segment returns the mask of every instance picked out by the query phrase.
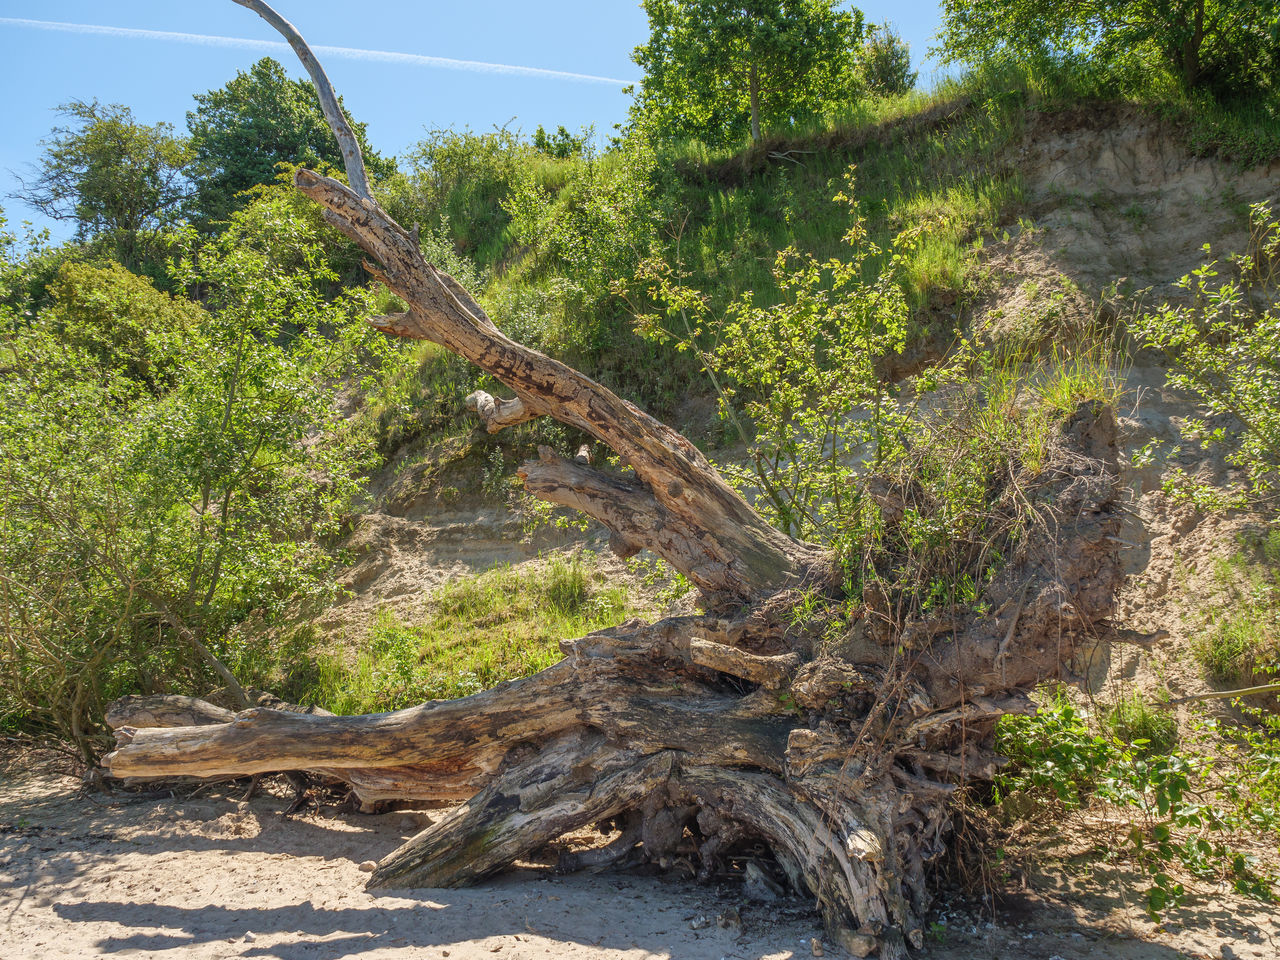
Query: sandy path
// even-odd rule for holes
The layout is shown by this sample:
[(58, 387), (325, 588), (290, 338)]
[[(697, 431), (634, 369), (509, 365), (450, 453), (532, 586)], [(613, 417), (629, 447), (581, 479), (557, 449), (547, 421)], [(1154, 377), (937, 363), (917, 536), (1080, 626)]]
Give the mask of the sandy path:
[[(366, 894), (360, 863), (381, 856), (420, 827), (427, 813), (282, 817), (285, 800), (265, 794), (246, 804), (214, 791), (194, 799), (90, 795), (77, 792), (75, 780), (11, 766), (0, 772), (0, 960), (101, 957), (322, 959), (391, 958), (629, 960), (776, 960), (811, 957), (810, 938), (822, 935), (806, 902), (750, 903), (733, 887), (715, 888), (616, 873), (557, 877), (546, 870), (527, 868), (473, 889)], [(1265, 960), (1280, 958), (1280, 922), (1268, 907), (1201, 898), (1175, 914), (1163, 930), (1146, 925), (1131, 902), (1131, 879), (1096, 877), (1086, 889), (1062, 890), (1070, 898), (1056, 904), (1031, 896), (1015, 901), (996, 924), (942, 907), (923, 955), (940, 960), (1179, 960), (1190, 957)], [(720, 929), (715, 919), (731, 907), (740, 910), (741, 929)], [(828, 944), (826, 957), (843, 956)]]
[[(707, 888), (624, 874), (561, 877), (529, 868), (477, 888), (376, 896), (365, 892), (360, 862), (378, 858), (418, 829), (422, 814), (281, 817), (285, 800), (263, 795), (245, 805), (225, 796), (188, 800), (75, 795), (74, 780), (10, 775), (0, 790), (0, 957), (4, 960), (120, 956), (203, 958), (265, 957), (293, 960), (350, 957), (545, 958), (780, 958), (810, 954), (808, 942), (821, 931), (803, 905), (742, 908), (743, 932), (720, 929), (714, 918), (738, 901)], [(699, 916), (711, 921), (704, 929), (690, 929)]]

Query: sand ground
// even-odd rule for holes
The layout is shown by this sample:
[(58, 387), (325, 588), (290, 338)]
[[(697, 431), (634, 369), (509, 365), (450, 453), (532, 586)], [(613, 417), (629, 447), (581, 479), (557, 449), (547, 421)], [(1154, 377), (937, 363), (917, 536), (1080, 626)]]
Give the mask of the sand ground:
[[(410, 811), (371, 816), (312, 809), (285, 817), (289, 797), (267, 788), (246, 804), (237, 798), (244, 784), (212, 786), (193, 795), (84, 792), (76, 780), (23, 759), (0, 771), (0, 960), (106, 957), (315, 960), (398, 958), (627, 960), (766, 960), (813, 956), (812, 939), (823, 937), (818, 920), (806, 901), (751, 902), (732, 881), (702, 886), (661, 877), (618, 873), (558, 876), (546, 865), (532, 864), (471, 889), (365, 892), (361, 863), (379, 858), (437, 814)], [(941, 960), (1042, 960), (1215, 958), (1269, 960), (1280, 957), (1280, 920), (1267, 905), (1232, 901), (1207, 890), (1157, 928), (1141, 917), (1133, 878), (1096, 872), (1087, 879), (1038, 878), (1039, 891), (1007, 896), (994, 916), (967, 898), (963, 906), (940, 902), (923, 955)], [(741, 924), (717, 922), (736, 909)], [(824, 956), (844, 956), (827, 942)]]

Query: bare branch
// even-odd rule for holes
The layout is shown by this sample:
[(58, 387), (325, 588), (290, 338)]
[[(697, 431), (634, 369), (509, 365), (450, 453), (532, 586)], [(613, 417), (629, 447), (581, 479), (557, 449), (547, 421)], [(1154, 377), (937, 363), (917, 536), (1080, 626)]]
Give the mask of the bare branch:
[(512, 399), (495, 398), (485, 391), (477, 390), (466, 397), (466, 407), (476, 413), (485, 422), (488, 433), (495, 433), (507, 427), (516, 425), (542, 416), (545, 411), (536, 404), (519, 396)]
[(760, 656), (723, 644), (696, 637), (690, 640), (690, 656), (693, 663), (758, 683), (769, 689), (776, 689), (784, 685), (801, 665), (800, 656), (794, 652), (777, 656)]
[(262, 0), (234, 0), (239, 4), (257, 13), (287, 40), (308, 72), (318, 95), (323, 112), (333, 132), (341, 150), (348, 179), (353, 190), (362, 197), (371, 198), (361, 149), (359, 143), (340, 106), (335, 92), (323, 68), (297, 29)]

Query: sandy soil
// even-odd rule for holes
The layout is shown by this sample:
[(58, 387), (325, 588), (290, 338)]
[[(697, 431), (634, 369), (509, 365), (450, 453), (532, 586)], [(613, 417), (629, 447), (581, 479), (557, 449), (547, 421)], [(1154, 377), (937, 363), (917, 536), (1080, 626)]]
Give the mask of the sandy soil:
[[(751, 902), (734, 881), (705, 887), (660, 877), (615, 873), (558, 877), (544, 864), (529, 864), (495, 881), (470, 889), (366, 893), (361, 867), (421, 828), (429, 812), (401, 812), (372, 816), (313, 810), (285, 818), (288, 798), (264, 791), (247, 804), (236, 799), (244, 784), (208, 787), (193, 796), (86, 793), (74, 778), (41, 771), (23, 757), (8, 764), (0, 781), (0, 959), (11, 960), (100, 957), (263, 958), (306, 960), (405, 958), (510, 958), (754, 960), (812, 957), (812, 940), (822, 936), (817, 918), (805, 901)], [(1040, 960), (1220, 958), (1272, 960), (1280, 955), (1280, 921), (1268, 907), (1201, 892), (1156, 928), (1137, 909), (1134, 878), (1094, 866), (1086, 878), (1050, 868), (1033, 880), (1038, 891), (1007, 894), (993, 916), (976, 897), (942, 896), (923, 955), (940, 960)], [(827, 943), (825, 956), (845, 955)]]
[(189, 799), (79, 793), (75, 779), (11, 770), (0, 792), (0, 956), (7, 960), (117, 956), (204, 958), (259, 957), (301, 960), (347, 957), (543, 958), (736, 957), (778, 958), (810, 954), (809, 940), (821, 932), (806, 904), (742, 905), (740, 926), (722, 929), (715, 919), (740, 901), (713, 888), (618, 874), (562, 877), (533, 864), (476, 889), (367, 894), (361, 866), (419, 830), (426, 813), (393, 813), (374, 817), (311, 812), (285, 818), (287, 799), (265, 793), (245, 804), (220, 787)]

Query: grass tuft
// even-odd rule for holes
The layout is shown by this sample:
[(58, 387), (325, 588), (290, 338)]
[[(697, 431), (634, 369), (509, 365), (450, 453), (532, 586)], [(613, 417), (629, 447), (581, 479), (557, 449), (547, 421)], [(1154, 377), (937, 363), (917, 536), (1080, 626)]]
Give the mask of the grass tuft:
[(474, 577), (461, 578), (443, 587), (431, 600), (424, 620), (409, 625), (387, 610), (381, 611), (353, 661), (335, 653), (321, 659), (309, 688), (297, 693), (300, 702), (315, 703), (342, 715), (394, 710), (427, 700), (467, 696), (506, 681), (533, 674), (562, 659), (558, 641), (621, 623), (633, 610), (624, 587), (609, 584), (582, 559), (555, 557), (540, 565), (518, 569), (505, 566)]

